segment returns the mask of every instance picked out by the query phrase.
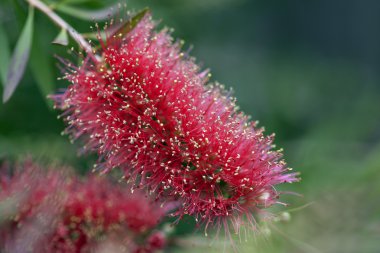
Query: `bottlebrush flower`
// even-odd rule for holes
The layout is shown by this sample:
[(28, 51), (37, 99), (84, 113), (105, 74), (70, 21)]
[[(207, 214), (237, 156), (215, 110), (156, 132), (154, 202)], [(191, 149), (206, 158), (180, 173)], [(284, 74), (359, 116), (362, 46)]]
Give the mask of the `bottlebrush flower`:
[(289, 173), (280, 151), (273, 151), (273, 136), (264, 136), (263, 130), (237, 109), (234, 98), (220, 84), (208, 84), (208, 71), (201, 71), (192, 58), (181, 52), (181, 43), (173, 40), (167, 29), (156, 32), (154, 23), (149, 13), (127, 34), (116, 34), (101, 42), (102, 47), (97, 53), (101, 60), (88, 57), (78, 68), (71, 65), (65, 77), (71, 84), (65, 92), (52, 96), (59, 108), (65, 111), (63, 116), (68, 125), (66, 131), (74, 141), (79, 138), (83, 141), (85, 150), (97, 152), (100, 158), (97, 167), (105, 173), (118, 166), (124, 171), (126, 178), (133, 181), (137, 187), (145, 187), (162, 199), (167, 200), (178, 200), (182, 204), (173, 215), (181, 218), (184, 214), (193, 215), (201, 222), (222, 224), (227, 227), (230, 220), (237, 226), (245, 215), (253, 224), (252, 213), (277, 202), (279, 194), (273, 187), (278, 184), (297, 181), (296, 173)]
[(3, 176), (0, 191), (0, 205), (9, 211), (2, 214), (0, 225), (0, 247), (7, 252), (24, 252), (27, 248), (34, 252), (95, 252), (100, 248), (105, 248), (104, 243), (110, 243), (108, 247), (117, 244), (119, 253), (122, 248), (126, 252), (154, 252), (163, 248), (166, 240), (164, 233), (154, 229), (163, 216), (163, 209), (158, 207), (147, 199), (140, 191), (133, 194), (119, 186), (114, 186), (106, 179), (93, 177), (83, 182), (70, 177), (64, 177), (62, 173), (50, 170), (44, 173), (37, 165), (28, 164), (13, 177)]

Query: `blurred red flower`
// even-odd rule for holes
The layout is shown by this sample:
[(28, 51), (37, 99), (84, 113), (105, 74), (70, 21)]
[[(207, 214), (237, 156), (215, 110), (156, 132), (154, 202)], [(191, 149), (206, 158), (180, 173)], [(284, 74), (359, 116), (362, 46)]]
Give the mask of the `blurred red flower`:
[[(163, 232), (153, 231), (164, 215), (163, 209), (153, 203), (140, 192), (131, 193), (121, 186), (115, 185), (105, 178), (92, 177), (86, 180), (81, 180), (70, 177), (55, 169), (44, 171), (36, 165), (28, 162), (18, 170), (14, 176), (3, 175), (0, 193), (0, 205), (8, 212), (3, 212), (0, 227), (0, 246), (8, 252), (24, 252), (28, 251), (35, 252), (94, 252), (109, 241), (109, 247), (119, 243), (118, 249), (127, 252), (153, 252), (164, 247), (166, 239)], [(162, 236), (157, 238), (157, 234)]]

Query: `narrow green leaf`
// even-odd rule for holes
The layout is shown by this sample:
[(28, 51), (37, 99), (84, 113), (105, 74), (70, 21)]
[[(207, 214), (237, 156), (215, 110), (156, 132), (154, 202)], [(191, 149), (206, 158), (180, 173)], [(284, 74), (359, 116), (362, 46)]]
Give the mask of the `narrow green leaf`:
[[(48, 46), (48, 41), (44, 40), (43, 34), (36, 33), (34, 37), (33, 44), (31, 51), (30, 63), (29, 65), (30, 69), (42, 95), (45, 97), (50, 94), (52, 94), (55, 88), (54, 67), (52, 59), (49, 54), (44, 48)], [(52, 104), (51, 100), (46, 99), (50, 109)]]
[(63, 46), (67, 46), (69, 42), (68, 37), (67, 30), (65, 29), (61, 29), (60, 33), (57, 36), (52, 42), (54, 44), (62, 45)]
[(130, 32), (143, 18), (149, 11), (149, 8), (145, 8), (139, 12), (131, 18), (126, 20), (120, 24), (116, 30), (111, 32), (111, 36), (123, 36)]
[(82, 4), (87, 3), (93, 1), (91, 0), (62, 0), (57, 4)]
[(10, 59), (10, 51), (8, 39), (7, 35), (5, 31), (1, 25), (0, 26), (0, 75), (1, 81), (5, 87), (8, 68), (9, 63)]
[[(106, 40), (107, 36), (109, 33), (108, 37), (112, 38), (116, 36), (121, 37), (129, 33), (142, 19), (146, 14), (150, 11), (149, 8), (145, 8), (132, 17), (121, 22), (108, 30), (107, 29), (107, 33), (101, 30), (100, 35), (98, 32), (81, 34), (86, 38), (91, 39), (99, 39), (99, 34), (101, 39)], [(99, 49), (101, 45), (97, 45), (99, 46), (94, 47), (95, 49)]]
[(104, 6), (105, 2), (108, 2), (104, 0), (58, 0), (60, 1), (53, 0), (55, 1), (49, 0), (45, 0), (49, 5), (51, 7), (55, 10), (57, 6), (62, 5), (73, 5), (77, 6), (79, 5), (94, 6), (92, 5), (99, 6)]
[(34, 10), (33, 7), (29, 7), (29, 10), (27, 20), (15, 47), (8, 70), (7, 74), (7, 78), (3, 95), (3, 103), (7, 102), (15, 90), (21, 79), (24, 73), (29, 57), (33, 33)]
[(118, 4), (114, 4), (116, 5), (109, 6), (98, 10), (93, 10), (81, 9), (79, 8), (66, 5), (60, 5), (56, 6), (56, 9), (61, 12), (74, 17), (85, 20), (94, 21), (100, 21), (109, 19), (116, 14), (119, 10)]

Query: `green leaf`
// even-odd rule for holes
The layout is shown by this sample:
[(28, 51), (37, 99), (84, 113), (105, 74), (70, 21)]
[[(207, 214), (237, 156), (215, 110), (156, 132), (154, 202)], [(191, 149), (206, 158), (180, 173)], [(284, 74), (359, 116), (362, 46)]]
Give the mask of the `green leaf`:
[[(107, 29), (107, 33), (104, 31), (100, 31), (100, 33), (96, 32), (92, 33), (88, 33), (82, 34), (85, 38), (92, 39), (99, 39), (99, 35), (102, 40), (106, 40), (107, 37), (111, 38), (116, 36), (121, 37), (129, 33), (142, 19), (146, 14), (150, 11), (149, 8), (145, 8), (130, 18), (123, 21), (108, 30)], [(95, 49), (99, 49), (100, 45), (94, 47)]]
[(118, 4), (116, 4), (97, 10), (93, 10), (81, 9), (76, 7), (72, 7), (67, 5), (57, 5), (56, 8), (59, 11), (66, 14), (80, 19), (92, 21), (100, 21), (109, 19), (116, 14), (119, 10)]
[(24, 27), (18, 40), (9, 65), (5, 87), (3, 95), (3, 103), (7, 102), (12, 95), (20, 81), (24, 73), (29, 57), (33, 33), (34, 10), (33, 7), (29, 7), (28, 16)]
[(62, 0), (57, 4), (82, 4), (87, 3), (93, 1), (91, 0)]
[(139, 12), (131, 18), (126, 20), (119, 25), (119, 26), (115, 31), (111, 32), (111, 36), (123, 36), (129, 33), (142, 19), (146, 14), (150, 11), (149, 8), (145, 8)]
[(9, 63), (10, 59), (10, 51), (9, 44), (6, 32), (5, 31), (1, 25), (0, 26), (0, 77), (1, 81), (5, 87), (8, 68)]
[(95, 6), (101, 7), (105, 6), (106, 3), (110, 1), (100, 0), (64, 0), (56, 1), (46, 0), (46, 1), (49, 5), (51, 7), (55, 10), (57, 6), (62, 5), (68, 5), (83, 6), (87, 6), (91, 7)]
[[(30, 63), (29, 65), (30, 69), (42, 95), (45, 97), (48, 95), (53, 93), (55, 86), (55, 81), (54, 74), (55, 72), (53, 67), (54, 65), (51, 58), (49, 52), (48, 54), (44, 48), (48, 46), (48, 42), (44, 41), (43, 34), (38, 34), (38, 32), (35, 36), (34, 41), (31, 52)], [(52, 104), (51, 100), (46, 99), (47, 103), (51, 109)], [(46, 43), (46, 45), (43, 44)]]
[(57, 36), (52, 42), (54, 44), (62, 45), (63, 46), (67, 46), (69, 42), (68, 37), (67, 30), (65, 29), (61, 29), (60, 33)]

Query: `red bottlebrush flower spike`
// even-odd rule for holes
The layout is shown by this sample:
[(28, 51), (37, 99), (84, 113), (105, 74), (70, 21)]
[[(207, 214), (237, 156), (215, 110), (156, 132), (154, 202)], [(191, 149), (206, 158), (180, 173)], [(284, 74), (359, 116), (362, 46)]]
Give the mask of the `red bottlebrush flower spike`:
[[(34, 252), (98, 252), (97, 249), (111, 247), (116, 244), (119, 252), (122, 248), (127, 252), (155, 252), (164, 248), (166, 242), (165, 233), (152, 230), (157, 226), (164, 214), (163, 209), (152, 203), (140, 192), (131, 193), (122, 187), (114, 186), (104, 178), (91, 178), (85, 181), (81, 181), (68, 177), (55, 170), (44, 172), (36, 165), (29, 163), (12, 177), (5, 176), (1, 177), (0, 203), (4, 210), (0, 222), (0, 251), (13, 252), (24, 252), (26, 248)], [(108, 252), (105, 248), (103, 252)]]
[(274, 186), (281, 183), (297, 181), (296, 173), (289, 173), (280, 151), (272, 151), (273, 136), (264, 136), (263, 129), (259, 129), (242, 113), (238, 111), (233, 98), (218, 84), (206, 84), (208, 80), (207, 71), (201, 71), (191, 58), (180, 51), (181, 43), (174, 42), (166, 29), (159, 32), (154, 32), (155, 24), (148, 13), (129, 33), (109, 37), (102, 45), (99, 61), (86, 59), (82, 65), (69, 71), (65, 77), (71, 84), (64, 93), (53, 96), (57, 106), (65, 111), (63, 115), (68, 124), (66, 131), (74, 140), (80, 138), (84, 141), (86, 150), (97, 152), (100, 157), (98, 168), (106, 172), (118, 166), (125, 172), (125, 177), (135, 182), (137, 187), (146, 187), (163, 199), (180, 200), (182, 204), (174, 214), (180, 218), (187, 213), (206, 223), (218, 223), (227, 226), (230, 219), (236, 225), (242, 222), (241, 218), (245, 216), (254, 224), (252, 213), (275, 203), (279, 194), (274, 190)]

